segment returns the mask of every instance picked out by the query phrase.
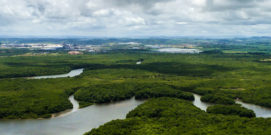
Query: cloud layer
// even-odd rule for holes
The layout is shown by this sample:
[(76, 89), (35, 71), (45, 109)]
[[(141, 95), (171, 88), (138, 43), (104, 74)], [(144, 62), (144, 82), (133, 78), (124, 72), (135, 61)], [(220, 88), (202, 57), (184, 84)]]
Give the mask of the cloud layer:
[(73, 35), (82, 36), (110, 37), (151, 36), (269, 36), (271, 33), (270, 25), (271, 26), (271, 0), (0, 0), (1, 9), (0, 12), (0, 35), (21, 36), (29, 35), (38, 36), (69, 36)]

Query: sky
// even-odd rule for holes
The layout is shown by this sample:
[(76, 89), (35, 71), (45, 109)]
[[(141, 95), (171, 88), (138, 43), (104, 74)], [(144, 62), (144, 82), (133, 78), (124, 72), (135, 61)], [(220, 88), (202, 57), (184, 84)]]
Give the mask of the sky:
[(47, 36), (51, 37), (56, 36), (73, 36), (96, 37), (131, 37), (180, 36), (215, 36), (219, 37), (228, 36), (271, 36), (271, 0), (0, 0), (0, 36)]

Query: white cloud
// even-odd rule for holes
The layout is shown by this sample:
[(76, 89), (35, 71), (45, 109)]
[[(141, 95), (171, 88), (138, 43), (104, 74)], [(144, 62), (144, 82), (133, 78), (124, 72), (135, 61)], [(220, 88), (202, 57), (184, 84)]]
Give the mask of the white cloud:
[(137, 36), (137, 34), (149, 36), (162, 35), (179, 36), (222, 35), (234, 35), (238, 34), (249, 35), (271, 35), (271, 12), (270, 8), (271, 4), (270, 0), (0, 0), (1, 9), (0, 12), (0, 35), (64, 35), (99, 36), (112, 36)]
[(100, 9), (102, 10), (98, 10), (94, 12), (93, 13), (94, 16), (106, 16), (110, 15), (111, 11), (107, 9)]
[(176, 22), (176, 24), (183, 25), (189, 24), (186, 22)]

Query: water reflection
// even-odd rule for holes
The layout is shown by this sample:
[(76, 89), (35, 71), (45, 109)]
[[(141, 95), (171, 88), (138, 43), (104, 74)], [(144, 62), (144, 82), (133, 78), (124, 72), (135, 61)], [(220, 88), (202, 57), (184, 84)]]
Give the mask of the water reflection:
[(269, 118), (271, 117), (271, 108), (262, 107), (257, 105), (245, 103), (241, 101), (239, 101), (237, 99), (236, 103), (239, 104), (240, 104), (244, 107), (248, 109), (253, 110), (256, 115), (256, 117)]
[(197, 94), (192, 94), (194, 95), (194, 99), (195, 99), (193, 102), (194, 105), (204, 111), (206, 111), (208, 107), (212, 105), (213, 104), (203, 102), (200, 100), (201, 96)]
[(74, 77), (79, 75), (84, 72), (82, 71), (85, 69), (82, 68), (80, 69), (71, 70), (69, 73), (66, 74), (54, 75), (38, 76), (32, 77), (28, 77), (28, 79), (40, 79), (53, 78), (57, 78), (70, 77)]
[(157, 50), (158, 52), (169, 53), (177, 53), (192, 54), (197, 54), (201, 52), (200, 50), (196, 49), (188, 49), (174, 48), (161, 48)]
[(58, 117), (50, 119), (34, 120), (0, 120), (0, 134), (3, 135), (81, 135), (86, 132), (91, 130), (92, 128), (96, 128), (105, 123), (115, 119), (121, 119), (125, 118), (126, 114), (133, 109), (145, 101), (138, 101), (133, 98), (131, 99), (120, 102), (107, 104), (97, 105), (93, 105), (79, 110), (62, 117)]
[[(237, 100), (235, 101), (237, 102), (235, 103), (240, 104), (244, 107), (248, 109), (253, 110), (256, 115), (256, 117), (270, 118), (271, 116), (271, 108), (262, 107), (257, 105), (245, 103), (241, 101)], [(202, 110), (206, 111), (208, 107), (213, 105), (215, 104), (207, 103), (203, 102), (200, 100), (201, 96), (197, 94), (193, 94), (195, 99), (193, 102), (194, 105)]]
[(78, 100), (77, 102), (74, 98), (74, 95), (71, 95), (69, 98), (69, 100), (71, 103), (73, 107), (72, 109), (65, 110), (65, 111), (53, 114), (52, 113), (52, 118), (57, 117), (63, 117), (70, 114), (71, 113), (75, 112), (79, 110), (79, 105)]

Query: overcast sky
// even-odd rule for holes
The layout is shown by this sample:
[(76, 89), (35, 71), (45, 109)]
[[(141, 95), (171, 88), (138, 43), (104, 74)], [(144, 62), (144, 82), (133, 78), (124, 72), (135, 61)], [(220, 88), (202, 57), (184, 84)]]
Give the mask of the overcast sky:
[(271, 0), (0, 0), (0, 35), (17, 36), (77, 36), (112, 37), (158, 36), (271, 36)]

